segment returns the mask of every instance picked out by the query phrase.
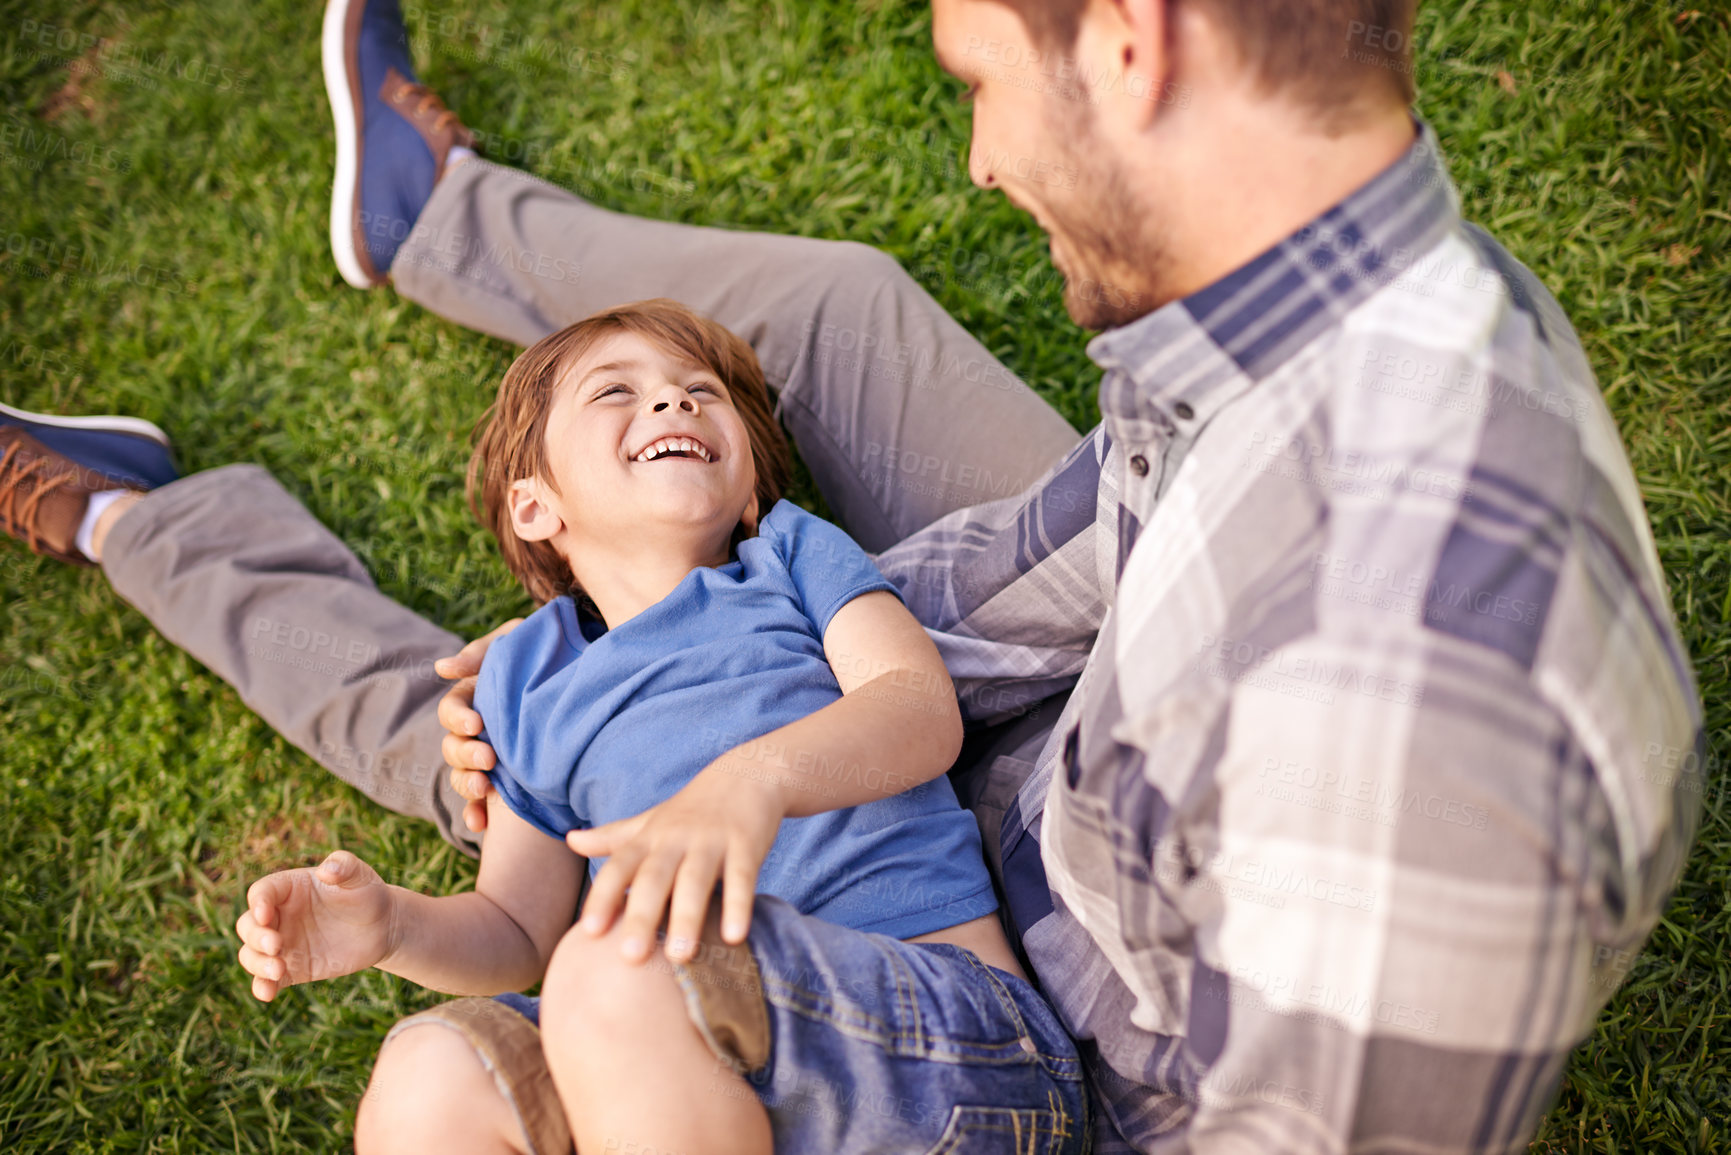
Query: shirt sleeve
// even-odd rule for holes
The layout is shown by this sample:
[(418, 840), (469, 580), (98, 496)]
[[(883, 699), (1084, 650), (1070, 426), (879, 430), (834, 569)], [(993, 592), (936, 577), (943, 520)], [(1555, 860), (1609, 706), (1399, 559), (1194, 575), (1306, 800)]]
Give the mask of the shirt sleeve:
[(956, 511), (917, 531), (877, 556), (878, 568), (897, 586), (912, 615), (927, 629), (951, 675), (966, 722), (979, 724), (1025, 715), (1041, 701), (1073, 686), (1092, 649), (1110, 604), (1122, 537), (1113, 532), (1114, 521), (1096, 516), (1099, 509), (1117, 507), (1124, 452), (1097, 427), (1036, 484), (1019, 494)]
[[(495, 788), (513, 812), (550, 837), (561, 840), (570, 830), (586, 827), (566, 803), (532, 794), (501, 761), (489, 775)], [(484, 741), (487, 736), (485, 729), (481, 736)]]
[(772, 531), (777, 549), (810, 620), (815, 623), (820, 639), (834, 615), (847, 603), (869, 592), (886, 591), (901, 597), (895, 586), (888, 582), (860, 546), (841, 529), (785, 501), (777, 503), (764, 525)]

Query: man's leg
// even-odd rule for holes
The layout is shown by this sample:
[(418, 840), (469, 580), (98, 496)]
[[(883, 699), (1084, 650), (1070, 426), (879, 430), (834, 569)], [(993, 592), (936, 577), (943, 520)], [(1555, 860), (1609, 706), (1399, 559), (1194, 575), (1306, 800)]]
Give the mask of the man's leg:
[(840, 521), (869, 549), (881, 550), (947, 512), (1018, 493), (1077, 442), (1076, 432), (959, 326), (890, 257), (867, 246), (657, 222), (608, 212), (544, 181), (473, 158), (473, 133), (416, 77), (399, 0), (327, 0), (321, 64), (338, 140), (330, 233), (333, 255), (348, 282), (367, 289), (389, 277), (402, 294), (461, 324), (526, 345), (605, 307), (668, 296), (718, 320), (752, 344), (780, 401), (780, 414)]
[(451, 789), (440, 750), (443, 733), (436, 716), (437, 701), (449, 686), (432, 672), (433, 660), (455, 653), (463, 641), (380, 593), (357, 558), (261, 467), (238, 464), (201, 473), (152, 491), (116, 521), (102, 544), (101, 565), (118, 593), (142, 612), (161, 632), (235, 688), (243, 700), (285, 738), (387, 809), (434, 822), (447, 840), (472, 854), (479, 841), (461, 822), (463, 802)]
[(868, 550), (881, 550), (946, 512), (1019, 493), (1080, 440), (1074, 429), (957, 323), (890, 256), (864, 245), (673, 224), (611, 213), (535, 177), (473, 159), (453, 168), (441, 179), (389, 269), (398, 292), (455, 322), (525, 344), (606, 307), (651, 297), (670, 297), (716, 319), (751, 343), (779, 400), (779, 413), (837, 518)]

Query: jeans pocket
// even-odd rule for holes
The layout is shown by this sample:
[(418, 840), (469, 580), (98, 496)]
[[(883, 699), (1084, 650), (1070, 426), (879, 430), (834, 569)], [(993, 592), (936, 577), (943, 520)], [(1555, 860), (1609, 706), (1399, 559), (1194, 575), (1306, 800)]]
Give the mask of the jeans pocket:
[(1058, 1111), (959, 1105), (952, 1109), (945, 1130), (927, 1155), (1047, 1155), (1061, 1150), (1066, 1129)]

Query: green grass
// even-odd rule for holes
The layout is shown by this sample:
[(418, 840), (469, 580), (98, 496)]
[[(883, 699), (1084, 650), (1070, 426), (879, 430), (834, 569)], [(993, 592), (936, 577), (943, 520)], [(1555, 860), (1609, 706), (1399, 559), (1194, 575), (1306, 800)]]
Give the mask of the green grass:
[[(369, 561), (385, 590), (457, 632), (475, 633), (524, 606), (460, 499), (465, 435), (513, 350), (460, 330), (391, 295), (345, 289), (327, 255), (325, 224), (333, 145), (318, 69), (316, 4), (0, 3), (0, 397), (33, 409), (137, 413), (170, 430), (188, 470), (258, 460)], [(439, 891), (470, 881), (474, 869), (423, 826), (382, 813), (276, 737), (217, 679), (163, 641), (91, 571), (73, 571), (0, 544), (0, 1120), (6, 1151), (330, 1150), (346, 1143), (359, 1090), (385, 1026), (431, 997), (380, 973), (297, 990), (266, 1011), (250, 1001), (229, 931), (247, 880), (343, 843), (404, 884)], [(970, 328), (1081, 427), (1091, 424), (1095, 381), (1032, 224), (960, 173), (966, 114), (930, 58), (924, 5), (837, 0), (631, 0), (605, 5), (456, 0), (421, 12), (414, 43), (427, 80), (490, 139), (487, 148), (616, 209), (673, 219), (868, 241), (892, 251)], [(1720, 336), (1731, 309), (1730, 28), (1725, 11), (1587, 0), (1465, 2), (1420, 15), (1420, 109), (1438, 128), (1469, 213), (1551, 285), (1576, 323), (1632, 453), (1706, 702), (1713, 750), (1731, 751), (1731, 365)], [(1731, 1151), (1722, 1122), (1731, 1116), (1731, 810), (1716, 772), (1691, 865), (1663, 924), (1569, 1068), (1538, 1150)], [(63, 61), (83, 34), (112, 40), (75, 84)]]

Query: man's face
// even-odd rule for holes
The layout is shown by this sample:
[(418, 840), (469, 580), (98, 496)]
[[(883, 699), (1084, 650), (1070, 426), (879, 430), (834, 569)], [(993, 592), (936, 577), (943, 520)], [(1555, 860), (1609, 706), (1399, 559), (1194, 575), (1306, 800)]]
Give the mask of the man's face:
[(1128, 178), (1097, 131), (1095, 104), (1102, 94), (1135, 82), (1110, 60), (1089, 60), (1085, 36), (1071, 50), (1035, 44), (1020, 17), (1006, 5), (988, 0), (933, 0), (933, 39), (940, 66), (968, 86), (972, 111), (970, 176), (981, 188), (1000, 188), (1013, 203), (1031, 214), (1048, 235), (1052, 261), (1065, 278), (1065, 305), (1073, 320), (1087, 329), (1104, 329), (1128, 323), (1155, 307), (1151, 287), (1160, 257), (1160, 246), (1151, 242), (1152, 225), (1130, 195)]
[(755, 523), (755, 472), (748, 431), (719, 377), (634, 334), (617, 334), (600, 341), (565, 372), (546, 425), (547, 466), (559, 492), (540, 486), (541, 501), (563, 522), (563, 534), (554, 538), (576, 565), (587, 545), (674, 537), (700, 543), (718, 542), (724, 554), (733, 531), (743, 518)]

